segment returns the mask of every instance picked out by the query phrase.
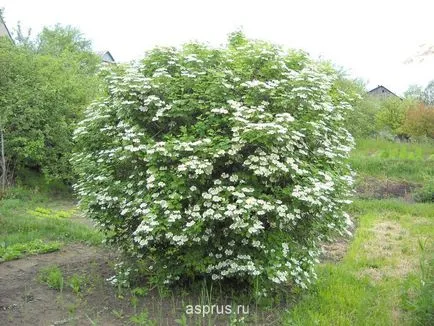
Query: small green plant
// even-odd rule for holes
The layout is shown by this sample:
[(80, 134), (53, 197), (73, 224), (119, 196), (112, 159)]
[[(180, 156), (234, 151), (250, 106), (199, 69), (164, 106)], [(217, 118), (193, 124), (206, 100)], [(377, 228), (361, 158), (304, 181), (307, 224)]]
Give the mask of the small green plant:
[(239, 316), (235, 314), (231, 314), (231, 316), (229, 324), (231, 326), (238, 326), (247, 325), (244, 316)]
[(157, 325), (156, 321), (150, 320), (148, 314), (149, 313), (145, 310), (143, 310), (140, 314), (136, 314), (130, 317), (130, 321), (134, 323), (134, 324), (146, 326), (155, 326)]
[(131, 290), (131, 295), (130, 300), (133, 307), (134, 313), (136, 313), (137, 307), (138, 301), (139, 303), (138, 297), (143, 297), (147, 295), (148, 294), (148, 290), (149, 289), (145, 288), (138, 287)]
[(148, 289), (143, 287), (138, 287), (133, 289), (132, 288), (131, 293), (132, 295), (142, 297), (146, 296), (148, 293)]
[(113, 309), (112, 312), (112, 313), (115, 317), (119, 319), (123, 319), (125, 317), (124, 314), (123, 310), (122, 309), (120, 310)]
[(85, 290), (88, 285), (88, 280), (86, 276), (82, 275), (73, 274), (71, 277), (69, 277), (67, 282), (69, 287), (72, 289), (73, 293), (77, 295), (81, 293)]
[(413, 197), (416, 202), (425, 202), (429, 203), (429, 202), (433, 203), (434, 201), (434, 179), (430, 179), (432, 180), (427, 181), (423, 186), (414, 193)]
[(64, 277), (62, 272), (58, 266), (54, 265), (53, 266), (49, 266), (43, 269), (39, 272), (39, 279), (41, 282), (46, 284), (51, 288), (61, 291), (63, 291), (64, 283)]
[(187, 318), (185, 314), (186, 313), (182, 314), (181, 318), (175, 320), (175, 322), (179, 325), (183, 326), (187, 326), (188, 325), (187, 322)]

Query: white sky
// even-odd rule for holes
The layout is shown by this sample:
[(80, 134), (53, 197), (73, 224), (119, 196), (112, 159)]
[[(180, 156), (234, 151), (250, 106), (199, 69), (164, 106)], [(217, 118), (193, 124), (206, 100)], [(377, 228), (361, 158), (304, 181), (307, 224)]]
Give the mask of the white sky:
[(19, 20), (25, 28), (31, 27), (35, 35), (45, 26), (51, 26), (57, 23), (78, 27), (93, 43), (95, 50), (109, 50), (117, 61), (127, 61), (142, 57), (144, 52), (157, 45), (179, 45), (190, 40), (198, 40), (216, 46), (224, 44), (227, 34), (241, 27), (248, 37), (266, 40), (291, 48), (303, 49), (316, 58), (330, 59), (337, 65), (345, 68), (351, 76), (361, 78), (367, 82), (367, 88), (373, 88), (380, 84), (399, 94), (403, 93), (411, 83), (424, 86), (434, 78), (434, 55), (419, 63), (404, 64), (405, 60), (419, 51), (419, 46), (423, 44), (434, 44), (434, 1), (426, 0), (395, 1), (381, 0), (307, 0), (301, 1), (285, 0), (201, 0), (124, 0), (120, 1), (78, 0), (67, 1), (39, 0), (0, 0), (0, 7), (4, 7), (6, 24), (12, 32)]

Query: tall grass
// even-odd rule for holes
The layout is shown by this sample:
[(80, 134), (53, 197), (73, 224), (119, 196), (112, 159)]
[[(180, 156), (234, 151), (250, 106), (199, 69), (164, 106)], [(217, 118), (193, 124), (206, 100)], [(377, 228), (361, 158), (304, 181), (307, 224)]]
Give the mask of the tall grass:
[(434, 178), (434, 145), (430, 143), (415, 144), (417, 143), (396, 143), (383, 140), (358, 140), (355, 150), (351, 153), (350, 163), (353, 167), (360, 177), (370, 176), (382, 178), (401, 180), (405, 180), (409, 182), (422, 183)]

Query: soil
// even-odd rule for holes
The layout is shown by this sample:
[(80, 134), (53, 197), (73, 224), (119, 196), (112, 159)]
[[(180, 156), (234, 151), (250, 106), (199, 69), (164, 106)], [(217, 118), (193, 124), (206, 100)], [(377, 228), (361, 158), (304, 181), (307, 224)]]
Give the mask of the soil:
[[(151, 291), (144, 297), (136, 297), (136, 308), (134, 308), (131, 292), (110, 285), (106, 280), (115, 274), (113, 267), (117, 257), (106, 249), (86, 246), (81, 244), (71, 244), (56, 252), (45, 254), (30, 256), (17, 260), (0, 263), (0, 326), (28, 326), (89, 325), (115, 326), (120, 325), (170, 326), (179, 325), (174, 321), (186, 313), (186, 305), (193, 303), (198, 304), (198, 298), (182, 293), (173, 293), (167, 297), (163, 296), (156, 290)], [(52, 289), (46, 284), (40, 282), (38, 275), (42, 268), (57, 265), (63, 273), (65, 284), (62, 291)], [(197, 325), (227, 325), (228, 316), (220, 315), (211, 315), (203, 317), (202, 315), (188, 315), (187, 323)], [(83, 293), (75, 294), (66, 282), (72, 275), (86, 275), (90, 282)], [(271, 317), (268, 312), (262, 317), (268, 319), (267, 325), (279, 325)], [(132, 315), (137, 317), (134, 323), (131, 319)], [(256, 325), (265, 325), (262, 321)], [(146, 314), (140, 315), (145, 310)]]
[(350, 218), (352, 223), (351, 227), (347, 228), (351, 235), (347, 234), (342, 235), (335, 238), (330, 242), (325, 242), (321, 244), (322, 252), (320, 256), (320, 263), (337, 263), (343, 259), (347, 252), (354, 235), (357, 227), (357, 223), (354, 218)]
[(412, 183), (405, 181), (383, 180), (375, 178), (367, 177), (360, 183), (356, 187), (357, 196), (360, 198), (369, 199), (401, 198), (407, 201), (413, 201), (412, 194), (416, 188), (420, 188), (420, 185)]
[[(96, 247), (90, 247), (80, 244), (73, 244), (65, 247), (59, 251), (47, 254), (31, 256), (17, 260), (0, 263), (0, 325), (93, 325), (92, 321), (104, 325), (119, 325), (123, 323), (113, 322), (114, 318), (108, 308), (114, 303), (119, 307), (119, 303), (110, 286), (103, 286), (104, 280), (114, 274), (109, 262), (115, 257), (106, 250)], [(83, 297), (73, 294), (71, 289), (65, 288), (61, 291), (52, 289), (38, 280), (38, 273), (41, 269), (51, 265), (58, 265), (62, 271), (65, 279), (72, 274), (87, 275), (99, 284), (93, 284), (92, 292)]]

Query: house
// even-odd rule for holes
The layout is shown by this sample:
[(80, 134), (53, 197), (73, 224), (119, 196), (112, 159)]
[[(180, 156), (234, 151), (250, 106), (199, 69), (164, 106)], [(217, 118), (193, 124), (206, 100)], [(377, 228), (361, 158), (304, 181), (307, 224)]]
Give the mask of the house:
[(106, 51), (99, 51), (95, 53), (101, 58), (101, 60), (104, 62), (113, 64), (116, 63), (113, 57), (110, 52), (105, 50)]
[(394, 93), (385, 87), (381, 85), (378, 85), (377, 87), (367, 92), (367, 94), (373, 96), (381, 98), (386, 98), (395, 97), (400, 99), (402, 98), (398, 96)]
[(8, 38), (13, 42), (13, 40), (12, 36), (9, 31), (3, 19), (0, 14), (0, 37), (2, 37), (4, 36)]

